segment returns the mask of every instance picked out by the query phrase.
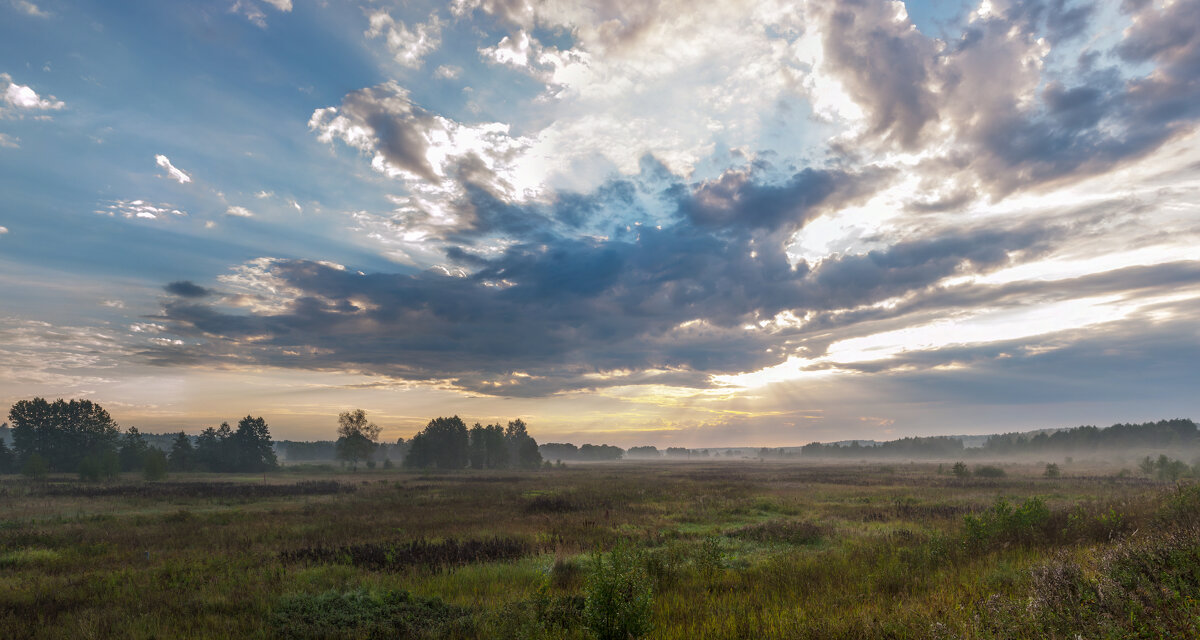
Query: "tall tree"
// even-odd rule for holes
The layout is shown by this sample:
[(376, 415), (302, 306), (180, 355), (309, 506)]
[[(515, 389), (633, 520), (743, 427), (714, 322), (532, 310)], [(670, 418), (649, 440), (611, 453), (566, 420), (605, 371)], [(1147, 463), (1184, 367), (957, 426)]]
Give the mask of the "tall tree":
[(411, 438), (409, 451), (405, 461), (405, 466), (415, 468), (463, 469), (469, 461), (469, 435), (465, 424), (457, 415), (450, 418), (441, 417), (431, 420), (424, 430)]
[(351, 463), (355, 471), (359, 461), (369, 459), (377, 448), (376, 442), (382, 428), (367, 420), (366, 412), (361, 409), (339, 413), (337, 433), (339, 437), (335, 445), (338, 458)]
[(12, 426), (13, 445), (18, 458), (23, 461), (36, 453), (52, 471), (76, 471), (83, 458), (89, 455), (115, 449), (119, 433), (118, 425), (102, 407), (88, 400), (57, 400), (51, 403), (42, 398), (15, 402), (10, 411), (9, 416)]
[(517, 467), (528, 469), (535, 469), (540, 467), (542, 463), (542, 457), (536, 442), (528, 433), (526, 424), (519, 418), (509, 422), (505, 431), (505, 438), (508, 444), (509, 458)]
[(233, 459), (237, 462), (234, 470), (257, 472), (276, 468), (278, 464), (277, 458), (272, 446), (268, 425), (262, 417), (253, 417), (249, 415), (239, 421), (237, 429), (229, 439), (234, 452)]
[(149, 450), (149, 446), (136, 427), (131, 426), (121, 440), (119, 452), (120, 467), (122, 471), (129, 471), (140, 470), (143, 466), (146, 454)]
[[(209, 426), (201, 432), (196, 441), (194, 457), (196, 466), (200, 469), (206, 471), (221, 471), (223, 459), (222, 450), (223, 442), (219, 435), (218, 429)], [(229, 430), (227, 423), (223, 423), (222, 428), (227, 434)]]
[(195, 466), (195, 451), (190, 438), (182, 430), (176, 436), (172, 443), (172, 447), (168, 456), (168, 465), (171, 470), (178, 471), (192, 471)]
[(15, 472), (15, 457), (12, 451), (7, 445), (3, 439), (0, 439), (0, 474), (9, 474)]

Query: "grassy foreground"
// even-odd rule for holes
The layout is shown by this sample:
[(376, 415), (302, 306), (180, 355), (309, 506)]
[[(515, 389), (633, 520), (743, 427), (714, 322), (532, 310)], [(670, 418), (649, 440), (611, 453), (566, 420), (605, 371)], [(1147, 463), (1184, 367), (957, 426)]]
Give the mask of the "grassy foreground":
[(180, 476), (163, 483), (82, 484), (65, 478), (44, 483), (10, 479), (0, 482), (0, 638), (302, 638), (306, 637), (593, 638), (600, 576), (623, 560), (636, 587), (650, 593), (646, 638), (1144, 638), (1200, 637), (1200, 488), (1103, 475), (1041, 478), (1042, 466), (1008, 466), (999, 478), (957, 478), (924, 464), (826, 466), (745, 462), (594, 465), (530, 472), (420, 474), (389, 470), (281, 472), (266, 477)]

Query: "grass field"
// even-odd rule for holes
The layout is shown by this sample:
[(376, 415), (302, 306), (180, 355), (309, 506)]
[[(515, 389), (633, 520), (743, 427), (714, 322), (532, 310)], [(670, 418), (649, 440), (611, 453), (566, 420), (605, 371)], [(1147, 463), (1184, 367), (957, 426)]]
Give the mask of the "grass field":
[(1000, 478), (956, 478), (929, 464), (828, 465), (734, 462), (585, 465), (531, 472), (464, 472), (436, 474), (381, 470), (351, 473), (303, 469), (258, 476), (180, 475), (164, 483), (83, 484), (68, 479), (0, 481), (0, 638), (274, 638), (343, 637), (594, 638), (604, 576), (649, 599), (647, 638), (1050, 638), (1197, 637), (1200, 633), (1200, 489), (1117, 476), (1104, 469), (1065, 468), (1063, 478), (1041, 478), (1043, 467), (1010, 465)]

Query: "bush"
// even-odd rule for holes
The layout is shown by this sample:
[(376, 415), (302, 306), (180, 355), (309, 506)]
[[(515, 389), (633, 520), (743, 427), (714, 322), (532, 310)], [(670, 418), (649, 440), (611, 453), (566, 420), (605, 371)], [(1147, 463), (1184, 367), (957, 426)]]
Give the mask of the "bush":
[(22, 468), (22, 474), (31, 479), (44, 479), (49, 471), (49, 465), (45, 458), (35, 452), (27, 458)]
[(997, 466), (982, 465), (976, 467), (974, 471), (974, 476), (982, 478), (1001, 478), (1006, 476), (1006, 472), (1001, 468)]
[(591, 570), (587, 583), (584, 610), (584, 622), (599, 640), (625, 640), (642, 637), (651, 630), (652, 587), (645, 566), (644, 553), (622, 542), (609, 555), (609, 561), (605, 563), (603, 555), (599, 553), (593, 555)]
[(430, 541), (422, 538), (402, 543), (373, 543), (337, 546), (319, 546), (281, 552), (280, 557), (283, 561), (347, 564), (377, 570), (398, 571), (413, 567), (437, 571), (468, 564), (510, 560), (523, 557), (532, 551), (531, 545), (524, 540), (513, 538), (494, 537), (483, 539), (448, 539), (441, 541)]
[(447, 604), (436, 598), (431, 599), (415, 598), (405, 591), (370, 592), (363, 589), (342, 593), (331, 591), (318, 595), (296, 595), (283, 598), (276, 607), (272, 620), (276, 630), (281, 637), (289, 639), (373, 639), (394, 638), (417, 639), (449, 638), (467, 636), (471, 630), (471, 618), (468, 610)]
[(1055, 463), (1048, 463), (1045, 468), (1044, 474), (1043, 475), (1047, 478), (1056, 478), (1060, 477), (1061, 473), (1059, 466)]
[(111, 450), (86, 456), (80, 463), (78, 472), (81, 480), (91, 482), (114, 479), (119, 475), (119, 461), (116, 453)]
[(994, 632), (995, 637), (1125, 638), (1140, 637), (1196, 637), (1200, 630), (1200, 607), (1193, 595), (1200, 589), (1200, 547), (1197, 543), (1199, 530), (1182, 528), (1158, 532), (1153, 536), (1128, 539), (1106, 548), (1102, 553), (1083, 555), (1060, 551), (1053, 560), (1033, 568), (1028, 596), (1004, 604), (1010, 615), (998, 620)]
[(794, 545), (806, 545), (819, 543), (828, 532), (821, 526), (812, 522), (781, 520), (772, 520), (761, 524), (749, 525), (733, 531), (730, 535), (739, 538), (764, 543), (778, 543)]
[(970, 471), (965, 463), (961, 461), (954, 463), (951, 469), (953, 475), (958, 478), (965, 478), (971, 475)]
[(143, 458), (143, 476), (146, 481), (157, 481), (165, 479), (167, 475), (167, 458), (163, 451), (155, 448), (147, 451)]
[(992, 507), (977, 515), (964, 515), (965, 540), (968, 547), (981, 548), (994, 543), (1019, 543), (1030, 544), (1040, 540), (1051, 515), (1050, 511), (1043, 500), (1037, 497), (1029, 498), (1017, 508), (1001, 496)]

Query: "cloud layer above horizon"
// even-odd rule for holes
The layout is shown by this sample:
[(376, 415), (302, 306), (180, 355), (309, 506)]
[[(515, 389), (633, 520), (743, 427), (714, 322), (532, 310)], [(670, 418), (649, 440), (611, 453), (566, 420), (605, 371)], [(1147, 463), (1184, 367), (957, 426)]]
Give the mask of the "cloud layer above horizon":
[(6, 200), (0, 213), (0, 288), (10, 304), (0, 320), (0, 377), (13, 395), (91, 395), (142, 423), (189, 427), (225, 407), (261, 406), (303, 436), (349, 405), (368, 408), (406, 434), (432, 410), (487, 418), (518, 413), (549, 434), (629, 443), (748, 444), (943, 433), (1171, 417), (1200, 409), (1191, 390), (1200, 379), (1200, 157), (1200, 1), (1028, 2), (585, 2), (323, 3), (239, 0), (168, 9), (149, 2), (104, 9), (47, 1), (9, 7), (0, 54), (0, 163)]

